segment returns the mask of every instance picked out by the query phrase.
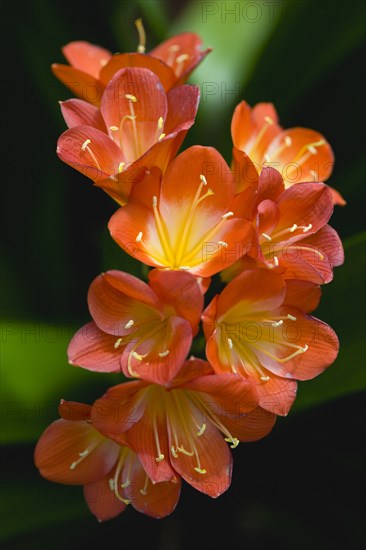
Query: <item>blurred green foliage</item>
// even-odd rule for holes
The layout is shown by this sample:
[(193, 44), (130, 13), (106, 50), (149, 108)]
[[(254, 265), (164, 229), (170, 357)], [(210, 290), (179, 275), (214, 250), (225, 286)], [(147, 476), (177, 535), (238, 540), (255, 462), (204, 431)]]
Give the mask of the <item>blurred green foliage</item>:
[[(365, 142), (364, 82), (360, 69), (365, 63), (365, 4), (360, 1), (229, 1), (225, 2), (144, 0), (128, 1), (74, 0), (70, 9), (60, 0), (25, 0), (1, 5), (3, 28), (12, 32), (8, 39), (13, 55), (5, 55), (2, 87), (6, 95), (3, 130), (10, 146), (6, 147), (2, 210), (2, 235), (8, 235), (1, 249), (2, 315), (1, 387), (2, 409), (1, 440), (6, 446), (6, 474), (2, 492), (4, 548), (23, 549), (50, 547), (63, 548), (62, 525), (67, 523), (70, 530), (81, 530), (73, 548), (93, 547), (93, 540), (111, 536), (115, 527), (101, 526), (97, 534), (78, 488), (60, 488), (41, 479), (32, 464), (32, 443), (56, 416), (59, 398), (92, 401), (122, 377), (102, 376), (67, 365), (66, 349), (73, 331), (89, 318), (85, 298), (89, 284), (101, 270), (117, 268), (145, 277), (140, 265), (120, 251), (106, 231), (106, 222), (116, 208), (111, 200), (81, 175), (59, 161), (55, 152), (57, 138), (65, 128), (56, 100), (69, 98), (69, 92), (51, 76), (50, 63), (62, 61), (61, 46), (72, 40), (84, 39), (117, 51), (134, 51), (138, 42), (133, 22), (140, 15), (145, 21), (149, 49), (166, 37), (181, 31), (197, 31), (214, 50), (190, 79), (201, 86), (201, 103), (196, 123), (188, 135), (184, 147), (198, 143), (217, 147), (229, 162), (231, 153), (230, 121), (234, 105), (244, 98), (250, 103), (269, 100), (277, 106), (283, 126), (306, 126), (323, 132), (334, 148), (337, 162), (330, 182), (348, 201), (347, 207), (336, 209), (331, 223), (345, 240), (346, 264), (336, 270), (334, 282), (324, 288), (322, 302), (315, 315), (332, 325), (341, 339), (341, 352), (335, 364), (317, 379), (300, 385), (298, 400), (286, 423), (282, 420), (267, 441), (251, 446), (247, 457), (238, 455), (236, 468), (263, 466), (266, 477), (271, 469), (262, 452), (281, 457), (290, 444), (300, 429), (310, 443), (309, 456), (318, 455), (331, 463), (333, 456), (342, 457), (342, 463), (354, 472), (354, 485), (363, 472), (361, 448), (349, 438), (345, 446), (332, 429), (327, 443), (333, 454), (324, 447), (322, 430), (316, 435), (318, 417), (335, 415), (346, 431), (346, 419), (336, 413), (359, 402), (356, 393), (365, 388), (364, 320), (365, 316), (364, 266)], [(209, 503), (201, 495), (185, 494), (182, 504), (199, 511), (200, 529), (211, 512), (219, 523), (221, 515), (230, 514), (230, 529), (239, 547), (247, 541), (251, 550), (277, 542), (281, 548), (341, 549), (346, 539), (348, 549), (362, 548), (356, 501), (345, 516), (350, 526), (347, 539), (343, 532), (330, 533), (308, 515), (292, 516), (291, 499), (301, 508), (300, 500), (290, 494), (286, 484), (276, 486), (283, 499), (260, 483), (263, 473), (258, 469), (258, 486), (263, 498), (254, 494), (254, 481), (247, 482), (243, 473), (240, 484), (216, 503)], [(128, 511), (129, 529), (123, 517), (116, 521), (128, 537), (129, 548), (183, 549), (185, 512), (178, 513), (160, 524)], [(336, 465), (320, 477), (311, 469), (315, 485), (294, 484), (303, 501), (318, 510), (315, 499), (323, 501), (329, 516), (343, 506), (344, 498), (356, 498), (355, 491), (348, 492), (347, 471)], [(330, 488), (339, 470), (344, 477), (335, 479), (340, 491), (333, 504), (322, 494)], [(141, 547), (134, 538), (132, 528), (146, 525), (146, 537)], [(364, 425), (359, 404), (352, 433), (357, 437), (357, 424)], [(210, 538), (209, 548), (220, 548), (220, 539)], [(249, 495), (245, 504), (241, 493), (249, 482)], [(307, 525), (313, 526), (315, 542), (307, 534)], [(305, 469), (302, 456), (291, 450)], [(198, 535), (201, 549), (207, 540)], [(297, 475), (294, 465), (289, 467), (292, 476)], [(275, 459), (277, 469), (283, 465), (279, 458)], [(285, 530), (290, 518), (294, 525)]]

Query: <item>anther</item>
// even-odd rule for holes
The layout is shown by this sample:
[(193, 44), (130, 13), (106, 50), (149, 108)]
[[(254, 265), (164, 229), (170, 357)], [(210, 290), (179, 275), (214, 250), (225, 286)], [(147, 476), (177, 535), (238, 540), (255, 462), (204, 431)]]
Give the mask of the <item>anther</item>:
[(202, 469), (198, 467), (195, 467), (194, 470), (199, 473), (201, 474), (205, 474), (208, 472), (204, 469)]
[(176, 458), (178, 458), (179, 455), (178, 454), (173, 445), (171, 447), (171, 451), (172, 455)]
[(218, 241), (218, 243), (217, 244), (224, 247), (224, 248), (228, 248), (228, 243), (227, 243), (224, 241)]
[(119, 131), (119, 127), (113, 125), (108, 128), (112, 131)]
[(167, 356), (168, 354), (169, 356), (170, 350), (165, 350), (164, 352), (160, 352), (158, 353), (159, 357), (161, 357), (162, 358)]
[(147, 495), (147, 491), (144, 489), (140, 489), (140, 493), (145, 496)]
[(120, 345), (122, 341), (122, 338), (118, 338), (114, 345), (114, 348), (117, 349), (118, 349), (118, 348)]
[(234, 215), (235, 214), (231, 211), (228, 212), (222, 216), (222, 219), (226, 219)]
[(153, 208), (156, 208), (157, 206), (157, 197), (155, 196), (153, 196), (152, 203)]
[(135, 20), (135, 25), (138, 32), (139, 38), (139, 44), (137, 48), (137, 52), (142, 54), (145, 53), (146, 47), (146, 36), (143, 24), (141, 18), (139, 18)]
[(298, 228), (297, 224), (293, 224), (293, 225), (289, 230), (289, 232), (293, 233)]
[(132, 320), (130, 320), (124, 325), (124, 329), (128, 329), (132, 327), (134, 324), (134, 320), (130, 319)]
[(284, 140), (287, 147), (290, 147), (292, 144), (292, 140), (290, 136), (285, 136), (285, 140)]
[(232, 349), (233, 349), (233, 343), (231, 338), (227, 338), (229, 348)]
[(282, 325), (283, 324), (283, 320), (278, 320), (280, 321), (273, 322), (272, 325), (274, 327), (278, 327)]
[(143, 360), (145, 356), (139, 354), (135, 351), (133, 351), (131, 355), (136, 359), (136, 360), (141, 361)]
[(114, 480), (115, 479), (111, 478), (108, 481), (110, 490), (113, 491), (114, 491), (115, 487)]
[(268, 116), (265, 116), (264, 119), (265, 122), (270, 125), (273, 125), (274, 121)]
[(201, 436), (204, 432), (207, 426), (206, 423), (203, 423), (201, 428), (199, 430), (196, 435), (199, 436)]
[(124, 170), (125, 164), (125, 162), (120, 162), (118, 168), (118, 173), (120, 173)]
[(91, 142), (91, 141), (92, 140), (89, 139), (85, 140), (81, 147), (81, 150), (84, 151), (85, 151), (87, 147)]
[(159, 454), (159, 456), (155, 458), (155, 460), (157, 463), (161, 462), (165, 458), (164, 454), (160, 453), (162, 454)]
[(279, 262), (278, 257), (276, 256), (274, 256), (273, 260), (274, 262), (274, 264), (277, 268), (279, 264)]
[(311, 228), (312, 230), (312, 224), (310, 223), (309, 225), (303, 228), (303, 232), (305, 233), (309, 231)]
[(178, 56), (175, 61), (177, 63), (182, 63), (182, 62), (187, 60), (188, 58), (189, 60), (189, 55), (187, 54), (182, 54)]
[(265, 154), (264, 157), (265, 162), (270, 163), (271, 161), (271, 159), (269, 155), (267, 154)]
[(131, 483), (130, 479), (129, 481), (128, 479), (127, 481), (121, 484), (121, 488), (127, 488)]
[(137, 236), (135, 240), (136, 242), (140, 242), (141, 241), (143, 236), (143, 232), (140, 231)]
[(317, 171), (315, 170), (310, 170), (310, 173), (312, 177), (314, 182), (320, 181), (319, 180), (319, 176)]
[(262, 236), (266, 239), (270, 241), (273, 239), (266, 233), (262, 233)]
[(288, 319), (289, 319), (293, 321), (296, 321), (297, 319), (298, 318), (290, 314), (287, 315)]
[(159, 117), (158, 122), (158, 124), (157, 125), (159, 130), (163, 128), (164, 121), (163, 117)]
[(309, 347), (306, 343), (301, 349), (301, 352), (304, 353), (309, 349)]
[(235, 448), (239, 445), (240, 441), (236, 438), (223, 438), (229, 443), (231, 443), (230, 447), (234, 449)]
[(133, 102), (134, 103), (138, 102), (137, 101), (137, 99), (134, 95), (130, 94), (125, 94), (125, 98)]
[(163, 133), (159, 136), (158, 141), (161, 141), (166, 135), (167, 134)]
[(270, 377), (268, 376), (261, 376), (260, 379), (264, 382), (266, 382), (270, 380)]
[(313, 145), (309, 145), (308, 144), (307, 149), (311, 154), (316, 155), (317, 153), (317, 149)]
[(203, 184), (203, 185), (207, 185), (207, 181), (205, 176), (202, 174), (200, 175), (200, 179)]

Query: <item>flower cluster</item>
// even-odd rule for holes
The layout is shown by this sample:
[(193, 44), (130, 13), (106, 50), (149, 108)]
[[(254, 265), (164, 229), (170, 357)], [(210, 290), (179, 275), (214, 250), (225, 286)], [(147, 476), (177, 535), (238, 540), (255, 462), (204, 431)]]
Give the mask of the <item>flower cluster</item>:
[[(137, 53), (115, 54), (86, 42), (72, 42), (62, 50), (70, 65), (53, 65), (53, 73), (79, 97), (61, 103), (61, 110), (68, 129), (58, 138), (57, 155), (109, 194), (120, 205), (108, 223), (111, 236), (123, 250), (150, 268), (147, 283), (126, 272), (111, 270), (99, 275), (90, 286), (88, 299), (91, 321), (77, 331), (68, 348), (69, 364), (93, 371), (121, 373), (121, 381), (91, 406), (62, 400), (59, 407), (60, 418), (45, 430), (37, 445), (34, 459), (43, 477), (56, 482), (83, 485), (85, 498), (92, 513), (101, 521), (117, 516), (131, 503), (136, 510), (160, 519), (173, 511), (179, 498), (182, 478), (199, 491), (215, 498), (228, 489), (232, 478), (232, 450), (241, 442), (253, 442), (269, 434), (278, 415), (286, 417), (296, 397), (297, 382), (315, 377), (335, 361), (339, 346), (336, 334), (327, 324), (310, 315), (320, 302), (320, 285), (332, 281), (334, 267), (343, 263), (342, 243), (328, 223), (335, 203), (345, 204), (340, 194), (322, 182), (331, 175), (333, 156), (331, 147), (320, 133), (305, 128), (282, 129), (272, 104), (258, 104), (252, 109), (243, 101), (236, 107), (232, 121), (233, 156), (230, 167), (215, 148), (196, 145), (177, 155), (186, 134), (195, 121), (200, 88), (184, 83), (194, 68), (208, 54), (197, 35), (188, 32), (172, 38), (146, 54), (143, 27), (138, 20), (140, 42)], [(206, 343), (200, 358), (189, 355), (195, 336)], [(206, 302), (206, 291), (216, 275), (222, 291)]]

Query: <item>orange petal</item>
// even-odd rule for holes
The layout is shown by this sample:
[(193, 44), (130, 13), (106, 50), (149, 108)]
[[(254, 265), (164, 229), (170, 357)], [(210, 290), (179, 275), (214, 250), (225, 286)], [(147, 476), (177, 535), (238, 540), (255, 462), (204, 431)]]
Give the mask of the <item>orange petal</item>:
[(235, 438), (242, 442), (249, 442), (256, 441), (266, 436), (272, 430), (276, 420), (276, 415), (260, 407), (256, 407), (254, 410), (246, 414), (241, 414), (229, 415), (225, 414), (227, 408), (214, 410), (216, 415), (231, 434)]
[(107, 133), (106, 127), (104, 121), (98, 108), (89, 103), (86, 102), (79, 99), (71, 99), (60, 103), (62, 114), (66, 123), (69, 128), (82, 125), (91, 126), (105, 133)]
[(265, 152), (270, 157), (270, 164), (276, 168), (281, 174), (287, 187), (300, 182), (322, 182), (329, 178), (332, 172), (334, 163), (334, 154), (329, 144), (324, 137), (324, 136), (317, 132), (306, 128), (294, 128), (281, 131), (268, 146)]
[(103, 180), (118, 173), (118, 166), (124, 159), (122, 152), (118, 146), (104, 133), (96, 129), (89, 126), (78, 126), (65, 131), (60, 137), (57, 144), (57, 153), (60, 159), (82, 173), (89, 178), (96, 182)]
[(101, 84), (99, 80), (88, 74), (67, 65), (53, 64), (51, 67), (52, 71), (57, 78), (71, 90), (73, 94), (84, 100), (97, 106), (99, 106), (104, 89), (104, 85)]
[(102, 436), (88, 423), (84, 421), (71, 422), (66, 420), (60, 419), (51, 424), (42, 435), (37, 444), (35, 451), (35, 464), (45, 478), (58, 483), (75, 484), (84, 484), (101, 479), (113, 466), (119, 453), (118, 446)]
[(259, 398), (259, 405), (265, 410), (277, 415), (286, 416), (291, 408), (295, 400), (297, 391), (297, 384), (295, 380), (287, 380), (278, 376), (271, 374), (269, 380), (265, 382), (259, 382), (257, 385), (257, 390)]
[(121, 356), (121, 349), (115, 348), (116, 336), (109, 335), (99, 329), (95, 323), (91, 322), (81, 328), (73, 337), (69, 345), (67, 350), (69, 361), (72, 365), (76, 365), (91, 371), (102, 372), (121, 372), (120, 360)]
[[(110, 132), (111, 138), (117, 140), (125, 155), (128, 162), (133, 162), (149, 149), (158, 139), (158, 122), (161, 117), (165, 121), (167, 114), (167, 101), (165, 91), (158, 77), (148, 69), (132, 67), (120, 70), (115, 74), (107, 86), (103, 95), (101, 103), (101, 112), (105, 121), (107, 128), (120, 128), (119, 132)], [(125, 117), (135, 116), (134, 121)], [(122, 119), (124, 122), (121, 130)]]
[(82, 71), (96, 78), (98, 78), (100, 70), (112, 56), (111, 52), (99, 46), (94, 45), (85, 41), (72, 41), (61, 49), (65, 57), (74, 68)]
[(310, 312), (314, 310), (318, 307), (321, 296), (321, 290), (320, 286), (311, 282), (292, 279), (286, 280), (286, 296), (283, 305), (289, 305), (297, 308), (305, 312)]
[(146, 68), (156, 74), (163, 86), (165, 91), (169, 91), (174, 85), (176, 80), (174, 73), (171, 68), (160, 60), (149, 55), (136, 53), (125, 53), (113, 55), (105, 66), (101, 70), (99, 77), (102, 83), (106, 86), (110, 81), (118, 70), (125, 68), (132, 67)]
[(126, 504), (120, 501), (115, 494), (110, 488), (109, 479), (113, 479), (113, 475), (107, 475), (100, 480), (86, 485), (84, 487), (84, 496), (90, 510), (100, 522), (112, 519), (121, 514), (126, 509)]

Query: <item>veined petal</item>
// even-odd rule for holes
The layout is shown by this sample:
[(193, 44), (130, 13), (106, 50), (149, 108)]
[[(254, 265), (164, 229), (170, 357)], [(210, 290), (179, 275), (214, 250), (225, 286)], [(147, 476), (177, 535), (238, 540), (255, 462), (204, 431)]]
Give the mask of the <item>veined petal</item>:
[(85, 421), (90, 420), (92, 411), (92, 407), (89, 405), (83, 403), (67, 401), (61, 399), (58, 409), (59, 414), (64, 420), (75, 421)]
[(76, 365), (91, 371), (102, 372), (121, 372), (121, 367), (120, 363), (121, 351), (115, 345), (116, 341), (116, 337), (100, 330), (94, 322), (90, 322), (77, 331), (70, 343), (67, 350), (69, 361), (72, 365)]
[(243, 151), (234, 146), (232, 151), (233, 157), (232, 165), (231, 166), (232, 170), (235, 175), (236, 187), (236, 193), (239, 193), (246, 189), (252, 188), (255, 193), (258, 187), (259, 177), (258, 170), (257, 168), (247, 154)]
[(168, 110), (164, 127), (164, 131), (167, 135), (177, 130), (177, 128), (188, 130), (194, 122), (198, 107), (200, 96), (200, 90), (198, 86), (188, 85), (184, 85), (174, 88), (167, 94)]
[(89, 126), (76, 126), (64, 132), (60, 137), (57, 144), (57, 154), (62, 161), (76, 169), (87, 177), (96, 182), (103, 180), (118, 173), (118, 165), (125, 160), (120, 149), (106, 134), (96, 129)]
[(90, 483), (84, 486), (84, 496), (90, 510), (96, 517), (99, 521), (104, 521), (112, 519), (122, 513), (126, 509), (126, 504), (117, 498), (113, 490), (111, 490), (109, 480), (114, 478), (112, 475), (107, 475), (100, 480)]
[(100, 329), (109, 334), (123, 337), (131, 336), (139, 329), (140, 325), (152, 322), (158, 322), (162, 319), (160, 302), (154, 292), (143, 282), (130, 274), (114, 270), (98, 276), (91, 284), (88, 295), (88, 303), (91, 314)]
[(110, 131), (110, 135), (121, 147), (128, 162), (132, 162), (137, 159), (157, 141), (158, 121), (166, 119), (168, 106), (165, 91), (158, 77), (148, 69), (140, 68), (126, 68), (117, 72), (107, 86), (103, 95), (101, 105), (101, 111), (107, 127)]
[(320, 251), (325, 255), (326, 255), (332, 266), (339, 266), (343, 264), (344, 260), (344, 252), (341, 240), (337, 232), (329, 225), (326, 225), (314, 234), (307, 237), (302, 241), (302, 244), (309, 245)]
[(73, 41), (63, 47), (62, 51), (65, 57), (73, 67), (97, 78), (101, 69), (112, 56), (111, 52), (99, 46), (97, 46), (85, 41)]
[(284, 130), (275, 137), (268, 146), (265, 152), (268, 156), (271, 164), (281, 173), (287, 187), (299, 182), (315, 182), (324, 181), (329, 178), (332, 172), (334, 163), (334, 157), (333, 152), (329, 144), (324, 137), (320, 133), (310, 129), (304, 128), (293, 128)]
[(193, 332), (197, 330), (203, 306), (203, 296), (196, 278), (188, 272), (180, 271), (163, 271), (155, 269), (149, 272), (149, 287), (159, 296), (160, 300), (173, 307), (177, 315), (189, 321)]
[(104, 89), (104, 85), (96, 78), (84, 72), (67, 65), (57, 64), (52, 64), (51, 68), (54, 75), (71, 90), (73, 94), (82, 99), (97, 106), (100, 104), (101, 99)]
[(294, 380), (288, 380), (272, 374), (267, 382), (258, 382), (257, 391), (259, 398), (259, 406), (273, 414), (284, 416), (286, 416), (291, 408), (295, 400), (297, 392), (297, 382)]
[(215, 407), (215, 414), (220, 420), (227, 430), (237, 439), (242, 442), (249, 442), (256, 441), (266, 436), (272, 430), (276, 420), (276, 415), (260, 407), (257, 407), (250, 412), (241, 414), (231, 415), (226, 414), (226, 408)]
[(70, 484), (86, 484), (101, 479), (111, 468), (115, 462), (119, 452), (118, 445), (100, 435), (90, 424), (84, 421), (71, 422), (61, 419), (52, 423), (44, 432), (38, 442), (35, 451), (35, 464), (45, 478), (55, 482)]
[(181, 486), (181, 479), (177, 477), (170, 481), (161, 482), (153, 484), (136, 456), (131, 469), (131, 483), (124, 489), (124, 493), (131, 502), (132, 506), (138, 511), (155, 518), (160, 518), (165, 517), (173, 512), (179, 499)]
[(234, 318), (237, 312), (241, 312), (241, 315), (245, 315), (246, 310), (251, 313), (268, 311), (280, 306), (284, 300), (285, 292), (285, 285), (281, 276), (269, 271), (265, 269), (247, 270), (241, 274), (225, 287), (218, 300), (217, 307), (217, 317), (219, 318), (224, 315), (226, 323), (230, 323), (230, 318)]
[(91, 126), (107, 134), (107, 130), (99, 109), (93, 105), (85, 101), (78, 99), (70, 99), (60, 103), (62, 114), (66, 123), (69, 128), (82, 125)]
[(159, 59), (156, 58), (149, 55), (137, 53), (124, 53), (122, 54), (117, 54), (112, 56), (108, 62), (101, 70), (99, 77), (102, 83), (106, 86), (114, 76), (116, 72), (124, 68), (143, 68), (148, 69), (157, 75), (165, 90), (169, 91), (175, 83), (176, 79), (174, 73), (170, 67), (169, 67)]
[(288, 305), (299, 309), (308, 313), (316, 309), (319, 304), (321, 296), (321, 290), (320, 286), (311, 282), (294, 279), (286, 280), (286, 293), (283, 305)]

